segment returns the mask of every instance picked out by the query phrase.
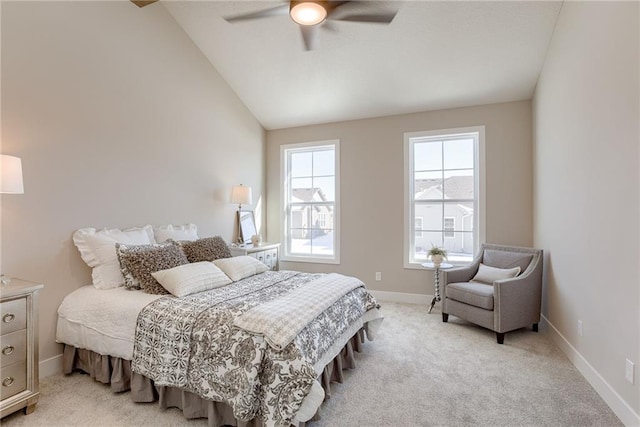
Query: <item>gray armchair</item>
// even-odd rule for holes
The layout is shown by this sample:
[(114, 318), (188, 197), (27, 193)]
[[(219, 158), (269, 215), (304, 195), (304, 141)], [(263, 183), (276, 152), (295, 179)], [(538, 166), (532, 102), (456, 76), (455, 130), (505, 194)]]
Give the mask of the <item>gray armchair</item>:
[[(443, 322), (447, 322), (450, 314), (456, 316), (496, 332), (498, 344), (503, 344), (506, 332), (532, 325), (533, 331), (537, 332), (540, 318), (543, 262), (543, 250), (535, 249), (483, 244), (478, 255), (469, 266), (447, 270), (444, 279), (444, 295), (442, 312)], [(490, 266), (504, 269), (519, 266), (521, 273), (514, 278), (497, 280), (490, 284), (471, 281), (478, 271), (480, 263)]]

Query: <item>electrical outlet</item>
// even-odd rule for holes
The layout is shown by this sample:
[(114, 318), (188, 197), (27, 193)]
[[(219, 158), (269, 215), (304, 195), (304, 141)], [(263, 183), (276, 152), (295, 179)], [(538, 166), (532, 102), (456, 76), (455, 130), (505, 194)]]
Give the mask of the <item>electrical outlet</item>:
[(375, 279), (376, 281), (380, 281), (381, 279), (381, 272), (376, 272), (375, 275)]
[(577, 325), (577, 331), (579, 336), (582, 337), (583, 335), (583, 322), (580, 320), (578, 320)]
[(632, 384), (634, 384), (634, 363), (632, 362), (628, 359), (626, 359), (625, 370), (625, 376), (626, 380)]

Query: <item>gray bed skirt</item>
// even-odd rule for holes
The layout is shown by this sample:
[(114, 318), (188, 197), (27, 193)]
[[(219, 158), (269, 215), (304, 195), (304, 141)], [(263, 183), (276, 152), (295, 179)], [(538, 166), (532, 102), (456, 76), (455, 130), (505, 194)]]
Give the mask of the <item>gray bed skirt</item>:
[[(101, 355), (92, 351), (65, 345), (63, 356), (63, 370), (65, 374), (70, 374), (76, 370), (83, 371), (99, 382), (109, 384), (113, 392), (122, 392), (131, 390), (131, 397), (134, 402), (152, 402), (158, 400), (160, 407), (164, 409), (174, 407), (181, 408), (186, 419), (199, 418), (207, 418), (209, 427), (229, 426), (250, 427), (262, 427), (263, 423), (257, 419), (246, 421), (237, 420), (234, 416), (231, 407), (225, 403), (204, 399), (183, 389), (164, 386), (155, 386), (152, 380), (139, 374), (131, 372), (130, 361), (116, 357), (105, 355)], [(365, 338), (364, 330), (360, 329), (347, 343), (336, 357), (325, 366), (319, 380), (325, 392), (325, 400), (330, 397), (330, 382), (343, 382), (343, 370), (355, 368), (354, 352), (360, 352)], [(310, 421), (321, 419), (318, 411)], [(296, 427), (304, 427), (306, 423), (299, 423)]]

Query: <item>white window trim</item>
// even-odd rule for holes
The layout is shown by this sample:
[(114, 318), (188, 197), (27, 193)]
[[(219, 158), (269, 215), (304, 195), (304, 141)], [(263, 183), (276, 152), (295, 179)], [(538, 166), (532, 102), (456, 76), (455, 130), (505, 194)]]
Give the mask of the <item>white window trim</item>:
[[(292, 144), (284, 144), (280, 146), (280, 211), (281, 229), (280, 236), (283, 248), (280, 260), (288, 262), (316, 263), (331, 264), (340, 264), (340, 140), (336, 139)], [(330, 145), (334, 146), (335, 164), (335, 190), (334, 225), (334, 256), (308, 255), (293, 255), (289, 254), (288, 241), (287, 231), (288, 233), (286, 197), (287, 191), (286, 185), (288, 184), (286, 165), (287, 164), (286, 155), (286, 150), (316, 147), (328, 146)]]
[[(474, 193), (479, 194), (477, 208), (478, 214), (474, 216), (474, 228), (478, 230), (477, 239), (474, 239), (474, 257), (478, 251), (481, 244), (485, 242), (486, 225), (485, 204), (486, 192), (485, 141), (485, 125), (468, 127), (404, 133), (404, 219), (403, 223), (404, 231), (404, 268), (411, 269), (422, 269), (421, 262), (411, 261), (410, 249), (414, 240), (412, 229), (412, 220), (415, 216), (414, 206), (411, 202), (411, 196), (413, 189), (413, 181), (410, 177), (412, 170), (411, 160), (413, 156), (413, 146), (410, 142), (412, 138), (420, 137), (445, 136), (468, 133), (478, 133), (478, 149), (475, 153), (474, 163), (479, 169), (474, 175)], [(461, 263), (451, 262), (455, 265), (465, 265), (468, 263)]]

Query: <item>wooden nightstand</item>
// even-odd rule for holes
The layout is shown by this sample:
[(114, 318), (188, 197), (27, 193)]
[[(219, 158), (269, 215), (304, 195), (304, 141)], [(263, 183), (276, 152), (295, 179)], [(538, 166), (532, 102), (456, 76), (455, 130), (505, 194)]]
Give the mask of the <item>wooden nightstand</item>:
[(280, 243), (264, 243), (259, 246), (246, 245), (246, 246), (230, 247), (231, 256), (238, 256), (247, 255), (255, 258), (267, 265), (272, 270), (279, 270), (279, 251)]
[(0, 289), (0, 418), (23, 408), (26, 414), (30, 414), (34, 410), (39, 397), (38, 358), (38, 292), (44, 285), (13, 278), (9, 283)]

